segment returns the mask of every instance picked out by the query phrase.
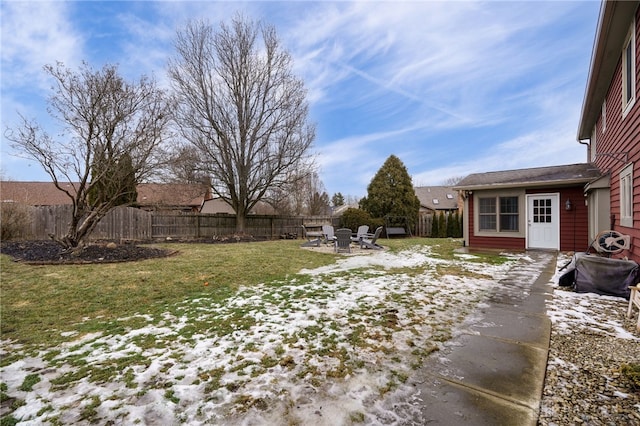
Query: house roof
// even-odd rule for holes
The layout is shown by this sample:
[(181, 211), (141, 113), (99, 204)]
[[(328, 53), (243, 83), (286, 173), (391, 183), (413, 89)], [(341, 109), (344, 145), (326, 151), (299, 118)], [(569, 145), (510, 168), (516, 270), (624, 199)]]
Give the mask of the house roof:
[(639, 4), (640, 0), (626, 1), (605, 1), (601, 3), (600, 13), (592, 53), (590, 67), (579, 124), (577, 138), (579, 140), (589, 139), (594, 126), (601, 111), (601, 107), (608, 90), (621, 54), (623, 45)]
[[(234, 209), (227, 203), (220, 198), (213, 198), (204, 201), (201, 208), (200, 212), (210, 214), (231, 214), (235, 215)], [(264, 201), (258, 201), (248, 214), (267, 215), (274, 215), (275, 211), (273, 207)]]
[[(205, 191), (202, 185), (182, 184), (144, 183), (137, 186), (137, 204), (144, 206), (169, 206), (200, 207), (204, 199)], [(33, 182), (1, 181), (0, 186), (0, 201), (7, 202), (16, 202), (36, 206), (71, 204), (71, 199), (64, 193), (56, 188), (53, 182)], [(72, 189), (73, 185), (69, 183), (60, 183)]]
[(593, 164), (587, 163), (544, 167), (522, 169), (470, 174), (457, 184), (454, 188), (458, 190), (489, 189), (528, 187), (563, 186), (574, 184), (585, 184), (601, 176), (601, 172)]
[(414, 188), (416, 195), (420, 201), (420, 206), (433, 210), (454, 210), (458, 208), (458, 193), (453, 187), (445, 186), (430, 186), (426, 187), (416, 187)]

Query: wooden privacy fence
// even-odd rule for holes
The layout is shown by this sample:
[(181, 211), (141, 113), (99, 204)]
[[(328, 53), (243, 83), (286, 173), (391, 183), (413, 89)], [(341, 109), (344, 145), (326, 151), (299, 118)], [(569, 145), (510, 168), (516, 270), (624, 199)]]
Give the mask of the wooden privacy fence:
[[(233, 235), (236, 230), (236, 219), (234, 215), (224, 214), (216, 214), (151, 212), (129, 207), (119, 207), (110, 211), (98, 224), (89, 239), (94, 240), (135, 240), (142, 241), (171, 238), (176, 239), (187, 239), (210, 238)], [(246, 218), (245, 233), (256, 238), (277, 239), (284, 235), (302, 237), (301, 228), (303, 224), (308, 225), (337, 224), (338, 218), (328, 216), (308, 217), (296, 217), (251, 215)], [(60, 238), (66, 234), (70, 220), (72, 209), (70, 205), (36, 207), (32, 209), (31, 231), (22, 234), (34, 239), (48, 239), (50, 234)]]
[(415, 231), (414, 235), (423, 237), (427, 237), (431, 236), (433, 218), (433, 214), (420, 214), (415, 227)]

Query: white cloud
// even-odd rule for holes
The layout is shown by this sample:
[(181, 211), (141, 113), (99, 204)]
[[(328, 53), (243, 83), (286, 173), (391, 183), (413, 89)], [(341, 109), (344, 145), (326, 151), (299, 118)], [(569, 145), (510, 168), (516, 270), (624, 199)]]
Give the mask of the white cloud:
[[(369, 181), (390, 153), (399, 155), (416, 181), (435, 184), (448, 177), (483, 171), (583, 161), (585, 149), (574, 140), (597, 16), (597, 4), (566, 2), (440, 2), (422, 1), (400, 2), (293, 2), (285, 4), (274, 2), (182, 2), (166, 1), (125, 3), (117, 8), (105, 1), (106, 9), (118, 12), (100, 18), (118, 22), (118, 35), (106, 32), (98, 37), (105, 43), (99, 53), (115, 58), (124, 74), (131, 77), (152, 73), (166, 86), (164, 66), (172, 51), (174, 32), (191, 19), (206, 19), (214, 26), (239, 14), (275, 25), (284, 45), (294, 56), (294, 71), (305, 80), (313, 118), (318, 126), (317, 149), (322, 170), (321, 177), (329, 192), (363, 195)], [(94, 42), (80, 20), (69, 23), (69, 8), (81, 8), (94, 3), (2, 3), (3, 114), (10, 105), (34, 108), (19, 93), (5, 93), (5, 80), (30, 82), (42, 77), (41, 65), (59, 59), (78, 62), (82, 57), (83, 45)], [(49, 48), (41, 55), (43, 38)], [(15, 33), (16, 39), (7, 41)]]
[(9, 88), (37, 83), (45, 87), (45, 78), (41, 68), (47, 64), (53, 64), (57, 61), (63, 62), (68, 66), (75, 66), (81, 61), (83, 46), (82, 38), (78, 35), (69, 21), (68, 12), (69, 3), (55, 1), (51, 2), (10, 2), (2, 2), (1, 6), (2, 16), (2, 81), (3, 91)]

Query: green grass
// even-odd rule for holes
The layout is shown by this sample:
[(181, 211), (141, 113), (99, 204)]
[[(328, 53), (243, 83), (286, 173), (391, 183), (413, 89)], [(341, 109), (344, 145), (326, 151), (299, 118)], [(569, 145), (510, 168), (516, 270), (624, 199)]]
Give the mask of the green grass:
[[(235, 295), (239, 287), (249, 288), (261, 283), (277, 286), (291, 282), (291, 278), (303, 268), (310, 269), (334, 263), (341, 256), (300, 249), (301, 240), (282, 240), (256, 243), (218, 244), (157, 244), (179, 252), (167, 258), (125, 263), (86, 265), (54, 265), (36, 266), (13, 262), (8, 256), (0, 255), (0, 331), (2, 338), (33, 347), (49, 347), (92, 333), (115, 335), (150, 324), (160, 323), (162, 313), (170, 312), (180, 316), (180, 302), (202, 298), (209, 304), (222, 302)], [(381, 243), (392, 252), (398, 252), (416, 245), (429, 245), (433, 254), (444, 259), (452, 259), (454, 249), (462, 246), (460, 240), (445, 239), (408, 238), (404, 239), (381, 239)], [(188, 340), (192, 335), (204, 331), (220, 335), (252, 326), (253, 319), (245, 316), (243, 312), (234, 312), (222, 323), (199, 323), (194, 321), (181, 331), (181, 338)], [(141, 348), (162, 348), (166, 343), (151, 336), (142, 335), (136, 342)], [(505, 260), (498, 255), (481, 255), (481, 262), (498, 263)], [(296, 283), (301, 284), (310, 281), (310, 276), (296, 276)], [(420, 267), (412, 271), (396, 270), (387, 273), (420, 273)], [(317, 301), (331, 297), (318, 289)], [(293, 290), (282, 303), (298, 299)], [(13, 360), (8, 355), (0, 364), (6, 365)], [(447, 273), (465, 273), (460, 268)], [(359, 340), (358, 332), (354, 332), (353, 339)], [(359, 272), (345, 272), (346, 275)]]
[(21, 386), (20, 385), (20, 390), (27, 392), (29, 392), (33, 390), (33, 386), (39, 382), (41, 381), (40, 376), (36, 374), (30, 374), (25, 377), (25, 378)]
[[(158, 246), (180, 251), (177, 255), (166, 258), (126, 263), (85, 265), (56, 265), (36, 266), (13, 262), (8, 256), (0, 255), (0, 332), (3, 339), (10, 339), (25, 344), (55, 344), (65, 340), (60, 333), (75, 331), (80, 333), (105, 332), (105, 327), (125, 328), (135, 326), (124, 321), (112, 322), (118, 318), (127, 317), (137, 313), (152, 315), (164, 312), (166, 306), (191, 298), (203, 297), (220, 301), (232, 296), (240, 286), (248, 286), (283, 279), (296, 273), (303, 268), (313, 268), (333, 263), (337, 256), (300, 249), (301, 241), (272, 241), (270, 242), (227, 244), (171, 244)], [(131, 318), (130, 322), (143, 321), (139, 318)], [(114, 329), (107, 332), (117, 333), (122, 330)]]

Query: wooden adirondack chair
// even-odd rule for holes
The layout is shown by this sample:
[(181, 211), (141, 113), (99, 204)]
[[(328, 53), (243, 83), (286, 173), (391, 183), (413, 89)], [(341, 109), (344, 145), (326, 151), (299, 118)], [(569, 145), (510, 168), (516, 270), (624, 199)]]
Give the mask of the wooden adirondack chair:
[(328, 245), (334, 243), (335, 239), (334, 227), (331, 225), (323, 225), (322, 227), (322, 231), (324, 238), (324, 243)]
[(336, 240), (335, 241), (335, 250), (338, 254), (340, 252), (345, 252), (350, 253), (351, 237), (352, 233), (351, 229), (345, 228), (341, 228), (335, 231)]
[(360, 241), (360, 248), (364, 249), (368, 248), (373, 249), (380, 249), (384, 248), (380, 245), (376, 243), (377, 239), (379, 238), (383, 228), (384, 227), (380, 226), (376, 230), (372, 238), (362, 238)]
[(362, 225), (360, 226), (359, 226), (355, 236), (351, 237), (352, 241), (357, 242), (359, 242), (361, 238), (363, 238), (367, 236), (368, 235), (372, 236), (372, 234), (368, 234), (369, 230), (369, 226), (367, 225)]

